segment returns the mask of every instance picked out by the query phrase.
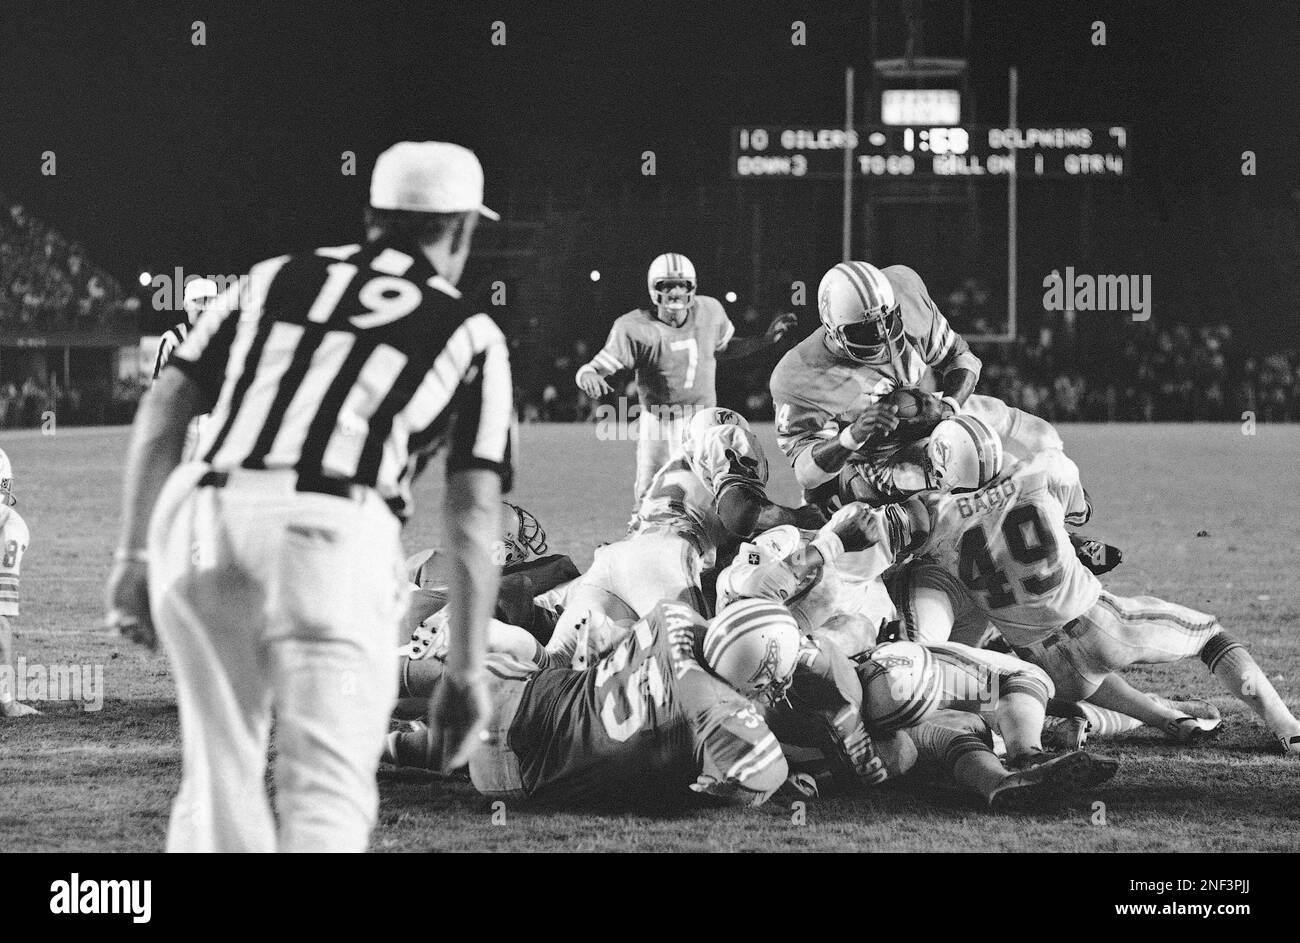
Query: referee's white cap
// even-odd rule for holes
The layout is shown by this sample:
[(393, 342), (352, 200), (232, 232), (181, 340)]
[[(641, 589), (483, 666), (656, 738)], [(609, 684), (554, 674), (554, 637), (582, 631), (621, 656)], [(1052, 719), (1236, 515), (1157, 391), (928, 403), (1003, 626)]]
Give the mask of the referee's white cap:
[(480, 162), (473, 152), (455, 143), (433, 141), (419, 142), (404, 141), (391, 146), (379, 156), (373, 170), (370, 189), (370, 204), (374, 209), (446, 213), (476, 211), (487, 219), (500, 220), (500, 215), (482, 204), (484, 177)]

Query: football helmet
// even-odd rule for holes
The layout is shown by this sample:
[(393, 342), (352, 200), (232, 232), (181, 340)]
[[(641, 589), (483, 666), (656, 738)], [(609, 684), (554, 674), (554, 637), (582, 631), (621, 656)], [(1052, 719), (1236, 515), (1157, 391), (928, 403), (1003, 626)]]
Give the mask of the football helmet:
[(873, 732), (891, 732), (919, 724), (935, 711), (942, 694), (942, 677), (929, 650), (912, 641), (896, 641), (877, 646), (859, 666), (858, 672), (863, 684), (863, 714)]
[(972, 491), (987, 486), (1002, 472), (1004, 461), (1003, 446), (999, 436), (985, 423), (973, 415), (961, 414), (942, 421), (934, 428), (925, 447), (927, 480), (933, 487), (947, 491)]
[(693, 440), (690, 451), (685, 454), (688, 466), (718, 494), (729, 481), (743, 481), (752, 482), (761, 488), (766, 487), (770, 473), (768, 461), (756, 436), (747, 427), (720, 425), (707, 428), (698, 440)]
[(818, 289), (818, 313), (826, 334), (827, 343), (837, 352), (855, 363), (877, 365), (887, 364), (903, 348), (904, 332), (900, 309), (891, 284), (881, 270), (865, 262), (851, 261), (837, 264), (823, 276)]
[(736, 411), (720, 407), (707, 407), (697, 410), (687, 424), (682, 437), (682, 451), (689, 456), (693, 450), (693, 443), (702, 439), (707, 430), (713, 427), (723, 425), (735, 425), (747, 431), (751, 428), (746, 419)]
[(710, 670), (746, 697), (773, 705), (784, 699), (796, 667), (800, 645), (800, 634), (793, 616), (781, 603), (761, 599), (742, 599), (727, 606), (710, 622), (703, 641), (703, 657)]
[(12, 492), (12, 481), (13, 475), (11, 463), (5, 452), (0, 448), (0, 504), (11, 506), (16, 505), (17, 501)]
[(501, 556), (497, 562), (501, 565), (507, 567), (524, 563), (541, 556), (547, 552), (547, 536), (538, 519), (524, 508), (503, 500), (504, 533), (501, 542)]
[(679, 253), (665, 253), (655, 258), (649, 267), (647, 279), (649, 291), (658, 319), (674, 327), (680, 327), (685, 321), (689, 310), (694, 300), (697, 285), (695, 268), (689, 259)]
[(210, 279), (201, 277), (188, 280), (184, 287), (183, 304), (189, 323), (193, 324), (204, 311), (209, 303), (219, 294), (217, 284)]

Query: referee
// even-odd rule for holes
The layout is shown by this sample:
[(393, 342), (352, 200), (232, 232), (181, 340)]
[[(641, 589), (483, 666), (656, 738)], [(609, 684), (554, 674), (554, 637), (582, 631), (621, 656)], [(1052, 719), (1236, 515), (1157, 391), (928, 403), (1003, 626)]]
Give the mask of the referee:
[[(166, 844), (173, 851), (363, 851), (378, 815), (375, 774), (396, 692), (395, 641), (407, 597), (398, 532), (411, 510), (411, 482), (434, 450), (447, 442), (446, 537), (451, 559), (449, 676), (431, 705), (436, 749), (448, 767), (463, 764), (479, 741), (488, 715), (483, 673), (484, 634), (497, 594), (498, 573), (490, 548), (500, 529), (500, 493), (510, 487), (513, 420), (507, 343), (492, 319), (465, 306), (457, 289), (479, 217), (499, 218), (482, 205), (483, 171), (475, 155), (453, 143), (403, 141), (380, 155), (372, 176), (366, 243), (265, 260), (205, 310), (140, 406), (126, 463), (121, 539), (107, 590), (108, 623), (151, 648), (161, 639), (176, 677), (183, 744), (183, 773)], [(212, 412), (199, 460), (177, 466), (190, 417)], [(276, 725), (276, 822), (263, 784), (272, 714)]]

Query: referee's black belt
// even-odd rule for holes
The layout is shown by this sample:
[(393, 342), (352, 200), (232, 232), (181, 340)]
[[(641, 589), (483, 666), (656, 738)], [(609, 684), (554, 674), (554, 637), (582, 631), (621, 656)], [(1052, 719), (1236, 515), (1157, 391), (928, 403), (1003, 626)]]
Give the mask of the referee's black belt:
[[(295, 483), (295, 491), (322, 494), (349, 499), (357, 497), (359, 489), (370, 490), (366, 486), (344, 479), (306, 473), (299, 473)], [(197, 480), (196, 487), (224, 488), (229, 483), (230, 473), (208, 470)], [(401, 520), (402, 502), (398, 499), (385, 499), (385, 503), (391, 512)]]

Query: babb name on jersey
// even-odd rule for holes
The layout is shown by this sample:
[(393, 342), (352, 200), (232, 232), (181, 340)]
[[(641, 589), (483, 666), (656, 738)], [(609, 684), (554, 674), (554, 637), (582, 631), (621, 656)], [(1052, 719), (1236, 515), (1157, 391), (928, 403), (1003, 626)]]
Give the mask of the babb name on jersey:
[(1019, 491), (1019, 485), (1013, 480), (1005, 480), (971, 495), (957, 498), (956, 505), (963, 520), (977, 514), (989, 512), (1007, 506)]

